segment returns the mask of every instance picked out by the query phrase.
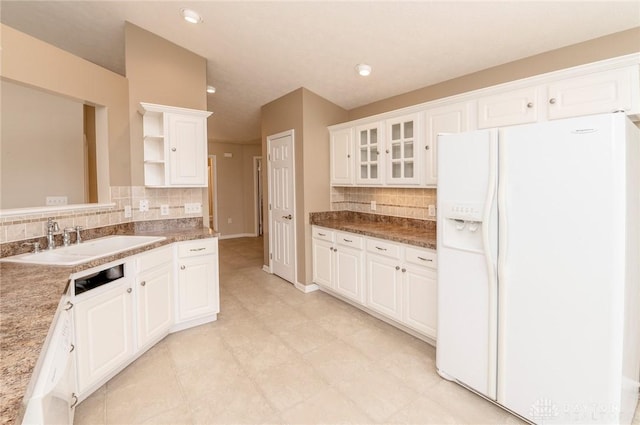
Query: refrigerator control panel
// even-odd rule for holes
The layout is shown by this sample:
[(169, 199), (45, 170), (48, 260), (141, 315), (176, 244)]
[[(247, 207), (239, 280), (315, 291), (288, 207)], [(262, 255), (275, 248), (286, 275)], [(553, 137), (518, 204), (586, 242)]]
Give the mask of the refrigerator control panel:
[(457, 220), (480, 222), (482, 221), (483, 205), (476, 203), (468, 203), (446, 202), (445, 201), (443, 214), (445, 218)]

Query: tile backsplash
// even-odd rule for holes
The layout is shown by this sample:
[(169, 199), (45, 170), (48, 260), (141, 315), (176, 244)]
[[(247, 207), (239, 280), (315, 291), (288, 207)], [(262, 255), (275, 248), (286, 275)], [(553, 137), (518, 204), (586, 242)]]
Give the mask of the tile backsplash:
[[(428, 205), (436, 205), (436, 189), (426, 188), (393, 188), (359, 187), (331, 187), (331, 211), (350, 211), (410, 218), (436, 221), (436, 217), (429, 216)], [(376, 210), (371, 210), (371, 201), (376, 201)]]
[[(45, 236), (47, 219), (52, 216), (58, 223), (61, 230), (66, 227), (82, 226), (87, 229), (130, 222), (182, 218), (201, 217), (202, 213), (192, 214), (185, 214), (184, 203), (203, 203), (205, 189), (197, 188), (149, 188), (142, 186), (112, 186), (110, 190), (111, 203), (116, 204), (111, 207), (77, 209), (52, 213), (26, 213), (22, 215), (0, 216), (0, 243), (11, 242)], [(149, 204), (149, 211), (143, 212), (139, 211), (140, 200), (147, 200)], [(161, 205), (168, 205), (169, 215), (161, 215), (160, 209)], [(125, 206), (131, 206), (132, 212), (132, 217), (125, 217)]]

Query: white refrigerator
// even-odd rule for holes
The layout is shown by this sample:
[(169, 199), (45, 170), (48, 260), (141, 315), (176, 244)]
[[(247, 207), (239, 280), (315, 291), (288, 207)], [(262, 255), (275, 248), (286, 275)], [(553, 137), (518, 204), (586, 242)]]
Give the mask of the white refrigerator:
[(438, 140), (438, 317), (437, 366), (440, 375), (463, 385), (532, 422), (542, 424), (597, 423), (630, 423), (638, 400), (640, 360), (640, 131), (623, 113), (615, 113), (441, 136)]

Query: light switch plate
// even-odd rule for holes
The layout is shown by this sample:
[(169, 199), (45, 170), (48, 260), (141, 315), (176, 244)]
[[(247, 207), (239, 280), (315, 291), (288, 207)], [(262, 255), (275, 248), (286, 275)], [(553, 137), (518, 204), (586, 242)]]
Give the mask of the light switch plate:
[(428, 205), (428, 215), (431, 217), (435, 217), (436, 215), (436, 206), (432, 204), (430, 205)]
[(47, 196), (46, 199), (46, 205), (48, 206), (52, 206), (67, 205), (68, 201), (68, 200), (67, 196)]
[(184, 206), (185, 214), (198, 214), (202, 212), (202, 205), (199, 203), (185, 203)]
[(377, 207), (377, 205), (376, 201), (371, 201), (370, 206), (371, 211), (376, 211)]
[(132, 215), (132, 207), (129, 205), (125, 205), (124, 208), (124, 217), (126, 218), (130, 218)]

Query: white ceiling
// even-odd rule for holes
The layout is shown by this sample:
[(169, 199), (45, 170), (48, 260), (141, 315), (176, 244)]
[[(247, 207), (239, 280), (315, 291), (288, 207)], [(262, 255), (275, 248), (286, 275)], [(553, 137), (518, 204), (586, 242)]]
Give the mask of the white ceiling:
[[(124, 75), (124, 22), (128, 21), (207, 58), (207, 82), (217, 88), (217, 93), (208, 97), (208, 110), (215, 112), (210, 120), (209, 137), (218, 140), (243, 142), (260, 138), (259, 107), (300, 87), (305, 87), (344, 108), (349, 109), (466, 74), (550, 50), (634, 27), (640, 26), (640, 1), (421, 1), (336, 1), (253, 1), (8, 1), (0, 2), (0, 21), (109, 69)], [(178, 14), (183, 6), (199, 11), (205, 22), (198, 25), (187, 24)], [(373, 66), (373, 74), (368, 78), (357, 77), (354, 66), (363, 62)]]

